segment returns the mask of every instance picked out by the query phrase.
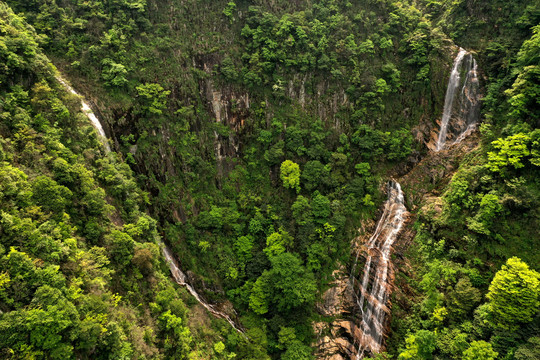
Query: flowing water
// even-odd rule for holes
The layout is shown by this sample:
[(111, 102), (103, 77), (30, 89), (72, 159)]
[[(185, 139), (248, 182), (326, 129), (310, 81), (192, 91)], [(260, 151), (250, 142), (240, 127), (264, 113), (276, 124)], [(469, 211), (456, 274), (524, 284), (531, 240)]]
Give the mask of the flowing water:
[(447, 140), (453, 140), (452, 145), (460, 142), (475, 129), (479, 117), (480, 105), (480, 100), (478, 74), (478, 70), (476, 61), (473, 56), (461, 47), (454, 61), (447, 88), (440, 130), (436, 146), (436, 151), (444, 150)]
[(57, 75), (56, 78), (69, 92), (79, 97), (81, 101), (81, 105), (82, 105), (81, 109), (85, 114), (91, 122), (98, 132), (106, 153), (109, 153), (111, 150), (107, 137), (101, 124), (99, 120), (93, 112), (88, 104), (81, 95), (80, 95), (59, 75)]
[[(168, 247), (164, 243), (160, 243), (164, 256), (174, 279), (180, 286), (185, 286), (189, 293), (204, 307), (215, 316), (224, 319), (237, 331), (245, 337), (244, 332), (228, 315), (215, 309), (214, 306), (206, 302), (188, 282), (185, 274), (180, 269), (177, 262)], [(71, 93), (80, 97), (82, 105), (82, 110), (86, 115), (97, 130), (103, 143), (105, 150), (107, 153), (111, 151), (107, 137), (100, 122), (84, 99), (59, 75), (56, 76), (57, 80)]]
[(177, 262), (169, 248), (163, 243), (160, 243), (163, 253), (172, 275), (178, 285), (185, 286), (189, 293), (204, 307), (211, 313), (215, 316), (221, 318), (225, 319), (236, 331), (245, 336), (244, 333), (228, 315), (215, 309), (213, 305), (207, 303), (187, 281), (186, 276), (180, 269)]
[[(377, 225), (375, 231), (366, 244), (366, 262), (364, 266), (362, 280), (356, 293), (356, 301), (360, 315), (360, 327), (362, 334), (358, 347), (357, 359), (362, 359), (366, 352), (375, 353), (380, 352), (383, 343), (385, 322), (390, 311), (388, 305), (388, 297), (390, 292), (391, 282), (390, 276), (391, 266), (390, 258), (392, 245), (399, 235), (408, 214), (404, 204), (404, 196), (399, 183), (389, 180), (388, 187), (388, 199), (385, 203), (382, 216)], [(354, 289), (356, 267), (361, 251), (358, 251), (351, 275), (351, 281)]]

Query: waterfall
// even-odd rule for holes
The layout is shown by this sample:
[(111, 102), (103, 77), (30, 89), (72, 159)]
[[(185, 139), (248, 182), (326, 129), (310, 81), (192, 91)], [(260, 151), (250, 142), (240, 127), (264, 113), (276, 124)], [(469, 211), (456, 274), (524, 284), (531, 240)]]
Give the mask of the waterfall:
[(104, 147), (106, 153), (112, 152), (107, 138), (107, 137), (101, 124), (99, 120), (95, 115), (88, 104), (81, 95), (78, 94), (60, 75), (56, 75), (56, 79), (71, 93), (79, 97), (81, 101), (81, 109), (85, 114), (91, 122), (94, 127), (98, 132), (101, 141)]
[[(164, 243), (160, 243), (163, 253), (172, 275), (178, 285), (185, 286), (189, 293), (204, 307), (215, 316), (226, 320), (233, 328), (247, 339), (243, 332), (228, 315), (215, 309), (212, 305), (207, 303), (187, 281), (186, 276), (180, 269), (169, 248)], [(103, 144), (106, 153), (111, 152), (107, 137), (99, 120), (92, 111), (87, 102), (58, 74), (56, 78), (67, 90), (73, 94), (78, 96), (81, 100), (82, 107), (81, 108), (98, 132)]]
[(244, 333), (235, 323), (228, 315), (215, 309), (212, 305), (207, 303), (187, 281), (186, 276), (180, 269), (177, 262), (174, 257), (170, 249), (163, 243), (160, 243), (163, 253), (172, 275), (177, 284), (181, 286), (185, 286), (189, 293), (204, 307), (211, 313), (215, 316), (221, 318), (225, 319), (234, 329), (245, 337)]
[(476, 61), (473, 56), (461, 47), (454, 61), (447, 88), (441, 122), (440, 130), (436, 146), (436, 152), (445, 148), (447, 140), (451, 139), (455, 139), (451, 144), (455, 144), (460, 142), (475, 129), (477, 121), (479, 117), (480, 105), (479, 99), (480, 97), (479, 91), (478, 70)]
[[(391, 266), (390, 258), (392, 245), (397, 238), (407, 217), (408, 213), (404, 204), (404, 196), (400, 184), (394, 181), (388, 181), (388, 199), (385, 203), (382, 216), (377, 225), (375, 231), (366, 244), (367, 251), (362, 280), (356, 296), (356, 303), (360, 313), (361, 321), (360, 328), (362, 333), (358, 348), (357, 359), (362, 359), (366, 351), (373, 353), (380, 352), (383, 343), (385, 322), (390, 310), (388, 306), (388, 299), (391, 288), (390, 276)], [(358, 251), (351, 275), (351, 283), (354, 289), (356, 265), (361, 251)]]

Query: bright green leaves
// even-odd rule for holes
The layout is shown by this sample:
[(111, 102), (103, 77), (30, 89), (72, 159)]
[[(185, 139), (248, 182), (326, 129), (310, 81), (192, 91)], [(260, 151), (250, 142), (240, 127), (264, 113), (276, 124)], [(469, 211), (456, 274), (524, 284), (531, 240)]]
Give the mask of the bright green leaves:
[(492, 349), (492, 345), (484, 341), (473, 341), (468, 349), (463, 352), (463, 360), (495, 360), (497, 357), (499, 354)]
[(370, 177), (371, 173), (370, 172), (371, 168), (369, 163), (363, 162), (362, 163), (356, 164), (355, 167), (356, 172), (361, 176), (361, 177), (366, 178)]
[(514, 330), (518, 328), (520, 323), (525, 323), (531, 321), (534, 315), (538, 312), (538, 308), (540, 304), (540, 274), (532, 269), (529, 269), (528, 265), (516, 257), (511, 257), (507, 262), (496, 274), (491, 284), (487, 295), (493, 320), (494, 327), (506, 330)]
[(252, 310), (257, 314), (262, 315), (267, 313), (269, 309), (269, 292), (271, 284), (270, 276), (268, 272), (264, 272), (257, 280), (253, 286), (249, 299), (249, 305)]
[(128, 81), (126, 77), (128, 73), (127, 67), (120, 63), (118, 63), (108, 58), (102, 60), (101, 64), (103, 65), (102, 77), (106, 85), (110, 87), (121, 87), (127, 84)]
[(236, 12), (237, 8), (236, 4), (232, 1), (228, 2), (222, 13), (229, 19), (229, 20), (231, 24), (234, 20), (234, 13)]
[(143, 110), (150, 114), (157, 115), (161, 115), (163, 111), (166, 107), (167, 99), (171, 92), (163, 88), (160, 84), (151, 83), (147, 83), (136, 87), (138, 94), (143, 100), (141, 105)]
[(433, 332), (426, 330), (418, 330), (414, 335), (409, 335), (406, 339), (406, 350), (399, 354), (398, 360), (427, 360), (433, 358), (432, 354), (435, 349), (435, 335)]
[(270, 258), (272, 266), (270, 270), (266, 270), (257, 280), (252, 288), (249, 303), (251, 309), (258, 314), (265, 314), (271, 309), (275, 307), (279, 312), (286, 312), (294, 308), (304, 306), (308, 306), (314, 302), (317, 289), (313, 274), (305, 269), (300, 259), (296, 256), (286, 252)]
[(136, 10), (140, 12), (144, 12), (145, 10), (146, 4), (146, 0), (124, 0), (123, 2), (124, 4), (127, 8)]
[(289, 248), (293, 245), (293, 239), (288, 232), (283, 230), (284, 229), (280, 227), (279, 232), (275, 232), (271, 234), (267, 238), (266, 243), (267, 247), (263, 250), (270, 259), (275, 256), (283, 253)]
[(250, 260), (252, 255), (253, 241), (254, 241), (253, 237), (248, 235), (249, 236), (241, 236), (235, 239), (234, 245), (234, 249), (237, 257), (240, 262), (245, 263)]
[(487, 165), (490, 170), (494, 172), (499, 172), (506, 167), (511, 166), (516, 170), (525, 166), (522, 161), (524, 157), (528, 156), (530, 153), (526, 145), (530, 142), (530, 136), (520, 133), (508, 137), (504, 139), (499, 139), (491, 143), (497, 151), (495, 152), (488, 152), (488, 163)]
[(164, 348), (171, 358), (182, 359), (186, 359), (192, 339), (191, 333), (188, 327), (183, 325), (183, 319), (175, 314), (170, 310), (166, 310), (159, 318), (161, 328), (167, 335), (167, 340), (164, 344)]
[(297, 194), (300, 190), (300, 178), (301, 172), (298, 164), (294, 162), (289, 160), (285, 160), (281, 165), (280, 170), (280, 177), (283, 182), (284, 187), (287, 188), (296, 189)]

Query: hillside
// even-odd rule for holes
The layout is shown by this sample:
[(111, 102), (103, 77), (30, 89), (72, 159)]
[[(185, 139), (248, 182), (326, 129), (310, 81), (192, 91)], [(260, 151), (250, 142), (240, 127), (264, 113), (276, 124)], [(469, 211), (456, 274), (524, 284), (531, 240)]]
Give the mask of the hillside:
[[(2, 165), (0, 180), (0, 326), (7, 335), (0, 339), (0, 358), (259, 359), (344, 359), (368, 356), (393, 359), (534, 359), (540, 351), (539, 313), (540, 141), (540, 6), (534, 1), (509, 2), (368, 0), (359, 2), (328, 0), (307, 1), (95, 0), (10, 0), (0, 4), (0, 158)], [(369, 240), (384, 212), (390, 178), (400, 183), (408, 218), (385, 251), (391, 255), (380, 298), (387, 317), (380, 324), (383, 346), (361, 349), (368, 329), (362, 319), (373, 300), (365, 294), (380, 274), (362, 277), (362, 270), (381, 263)], [(83, 95), (103, 127), (106, 139), (100, 137), (81, 109), (80, 101), (56, 80), (60, 73)], [(175, 285), (160, 249), (169, 246), (184, 279)], [(195, 294), (239, 327), (240, 333), (198, 304)], [(324, 309), (336, 287), (343, 289), (343, 302), (337, 311)], [(450, 123), (445, 146), (437, 147), (446, 119)], [(340, 343), (330, 350), (321, 347), (322, 340)], [(474, 113), (470, 121), (453, 113)], [(474, 76), (475, 88), (463, 84)], [(454, 78), (456, 95), (448, 96)]]

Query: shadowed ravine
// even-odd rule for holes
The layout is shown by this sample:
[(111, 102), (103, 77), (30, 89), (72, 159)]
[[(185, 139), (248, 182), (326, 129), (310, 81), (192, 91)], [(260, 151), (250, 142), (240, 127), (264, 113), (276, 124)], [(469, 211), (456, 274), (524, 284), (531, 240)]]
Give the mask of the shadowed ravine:
[[(160, 243), (166, 262), (176, 283), (181, 286), (185, 286), (189, 293), (205, 308), (212, 314), (217, 317), (225, 319), (234, 329), (245, 337), (244, 332), (226, 313), (216, 310), (213, 305), (207, 303), (187, 281), (187, 277), (180, 269), (177, 262), (169, 248), (164, 243)], [(111, 151), (106, 135), (100, 122), (87, 103), (82, 96), (75, 91), (59, 74), (55, 77), (69, 92), (79, 97), (81, 101), (81, 111), (83, 111), (96, 129), (102, 141), (106, 154)]]
[[(372, 236), (361, 250), (357, 254), (351, 273), (351, 285), (354, 290), (356, 304), (359, 312), (360, 328), (362, 332), (358, 346), (357, 359), (362, 359), (366, 352), (374, 353), (381, 352), (384, 336), (385, 322), (390, 312), (388, 305), (388, 299), (391, 287), (391, 254), (392, 246), (399, 234), (408, 215), (404, 202), (404, 197), (399, 183), (392, 181), (388, 182), (388, 199), (385, 203), (383, 213)], [(363, 269), (361, 282), (356, 281), (356, 269), (359, 256), (365, 256), (366, 261)]]

